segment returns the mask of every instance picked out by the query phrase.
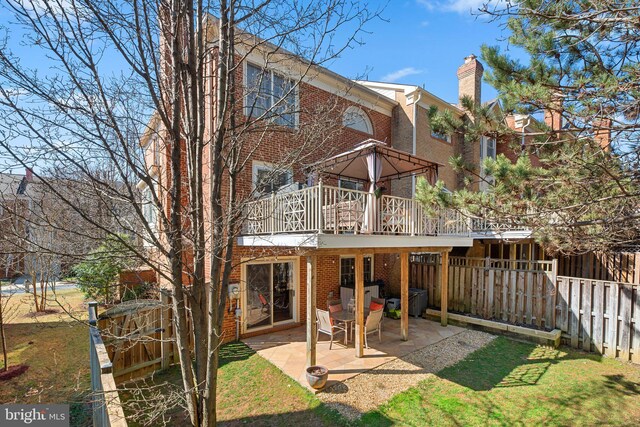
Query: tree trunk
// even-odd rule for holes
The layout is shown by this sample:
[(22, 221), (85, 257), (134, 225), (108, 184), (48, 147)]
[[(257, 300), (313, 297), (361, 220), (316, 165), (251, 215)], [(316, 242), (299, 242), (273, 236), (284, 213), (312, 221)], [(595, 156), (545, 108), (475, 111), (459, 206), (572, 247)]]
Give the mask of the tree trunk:
[(3, 365), (2, 369), (0, 369), (0, 372), (5, 372), (8, 368), (8, 357), (7, 352), (6, 339), (4, 327), (4, 319), (3, 314), (4, 308), (2, 300), (2, 293), (0, 289), (0, 339), (2, 343)]

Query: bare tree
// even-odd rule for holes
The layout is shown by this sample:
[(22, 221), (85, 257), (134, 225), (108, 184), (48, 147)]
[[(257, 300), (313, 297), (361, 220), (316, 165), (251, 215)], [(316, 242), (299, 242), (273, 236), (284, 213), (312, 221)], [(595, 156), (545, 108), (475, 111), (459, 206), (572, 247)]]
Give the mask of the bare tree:
[[(273, 158), (273, 179), (293, 165), (329, 154), (338, 147), (327, 146), (335, 134), (343, 102), (339, 96), (322, 104), (292, 102), (303, 82), (316, 76), (321, 65), (326, 64), (358, 40), (364, 25), (379, 13), (350, 0), (293, 1), (289, 0), (149, 1), (88, 0), (47, 2), (10, 0), (5, 6), (14, 21), (0, 49), (0, 112), (6, 119), (0, 126), (0, 145), (17, 164), (26, 165), (37, 162), (43, 172), (38, 174), (46, 189), (75, 214), (74, 232), (92, 240), (106, 234), (116, 239), (123, 231), (141, 240), (144, 246), (128, 245), (137, 258), (155, 270), (171, 292), (178, 350), (186, 400), (192, 425), (215, 425), (218, 350), (223, 338), (222, 328), (228, 283), (234, 266), (234, 241), (241, 229), (246, 203), (260, 191), (242, 188), (251, 172), (252, 155), (281, 134), (287, 134)], [(76, 194), (63, 191), (51, 178), (53, 170), (62, 178), (81, 183), (82, 192), (106, 206), (126, 206), (129, 220), (113, 215), (113, 223), (105, 224), (96, 218), (95, 211), (75, 202)], [(21, 36), (50, 67), (35, 71), (15, 49)], [(260, 58), (260, 68), (250, 81), (243, 82), (243, 66), (251, 56)], [(96, 169), (112, 171), (109, 179), (95, 173)], [(283, 69), (284, 77), (264, 71), (274, 68)], [(189, 346), (189, 334), (193, 334), (193, 350)], [(305, 126), (294, 126), (298, 116)], [(188, 315), (194, 327), (189, 331)]]

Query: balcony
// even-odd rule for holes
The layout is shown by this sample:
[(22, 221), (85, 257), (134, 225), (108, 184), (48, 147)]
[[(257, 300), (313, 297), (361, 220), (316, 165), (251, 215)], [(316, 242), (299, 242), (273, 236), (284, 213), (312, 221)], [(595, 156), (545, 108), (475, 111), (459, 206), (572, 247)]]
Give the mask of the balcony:
[(431, 182), (435, 182), (439, 165), (392, 148), (381, 142), (369, 140), (351, 150), (312, 166), (317, 175), (338, 179), (348, 179), (368, 183), (370, 188), (368, 192), (323, 185), (322, 180), (316, 185), (293, 191), (281, 191), (248, 203), (245, 207), (244, 216), (245, 220), (239, 244), (249, 246), (301, 246), (333, 248), (348, 247), (418, 247), (427, 248), (447, 246), (472, 246), (473, 237), (488, 237), (497, 236), (505, 231), (501, 225), (484, 219), (470, 217), (455, 210), (443, 209), (435, 210), (427, 209), (414, 199), (385, 195), (377, 197), (374, 190), (378, 181), (425, 174)]
[(378, 198), (371, 193), (328, 186), (321, 183), (315, 186), (285, 193), (275, 193), (270, 196), (250, 202), (246, 208), (243, 235), (264, 236), (283, 234), (307, 234), (312, 233), (342, 235), (424, 236), (446, 236), (469, 237), (471, 233), (470, 220), (455, 210), (441, 210), (437, 212), (429, 212), (415, 200), (385, 195)]

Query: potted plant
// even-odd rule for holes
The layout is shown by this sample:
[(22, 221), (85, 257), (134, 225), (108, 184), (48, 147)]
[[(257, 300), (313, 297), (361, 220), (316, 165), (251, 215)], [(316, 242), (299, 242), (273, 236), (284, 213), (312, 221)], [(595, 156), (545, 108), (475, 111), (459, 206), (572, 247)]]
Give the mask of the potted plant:
[(325, 385), (327, 381), (329, 372), (327, 368), (323, 366), (319, 365), (314, 365), (306, 368), (306, 377), (309, 384), (312, 388), (317, 389), (322, 389)]

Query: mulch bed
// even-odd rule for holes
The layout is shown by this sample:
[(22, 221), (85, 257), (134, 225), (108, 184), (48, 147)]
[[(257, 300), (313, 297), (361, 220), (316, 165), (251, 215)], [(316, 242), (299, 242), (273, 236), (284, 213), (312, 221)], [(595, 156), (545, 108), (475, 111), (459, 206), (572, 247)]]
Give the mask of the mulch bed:
[(29, 367), (28, 365), (20, 364), (21, 365), (17, 365), (9, 366), (9, 367), (6, 371), (2, 372), (0, 372), (0, 381), (2, 381), (9, 380), (18, 376), (26, 372)]

